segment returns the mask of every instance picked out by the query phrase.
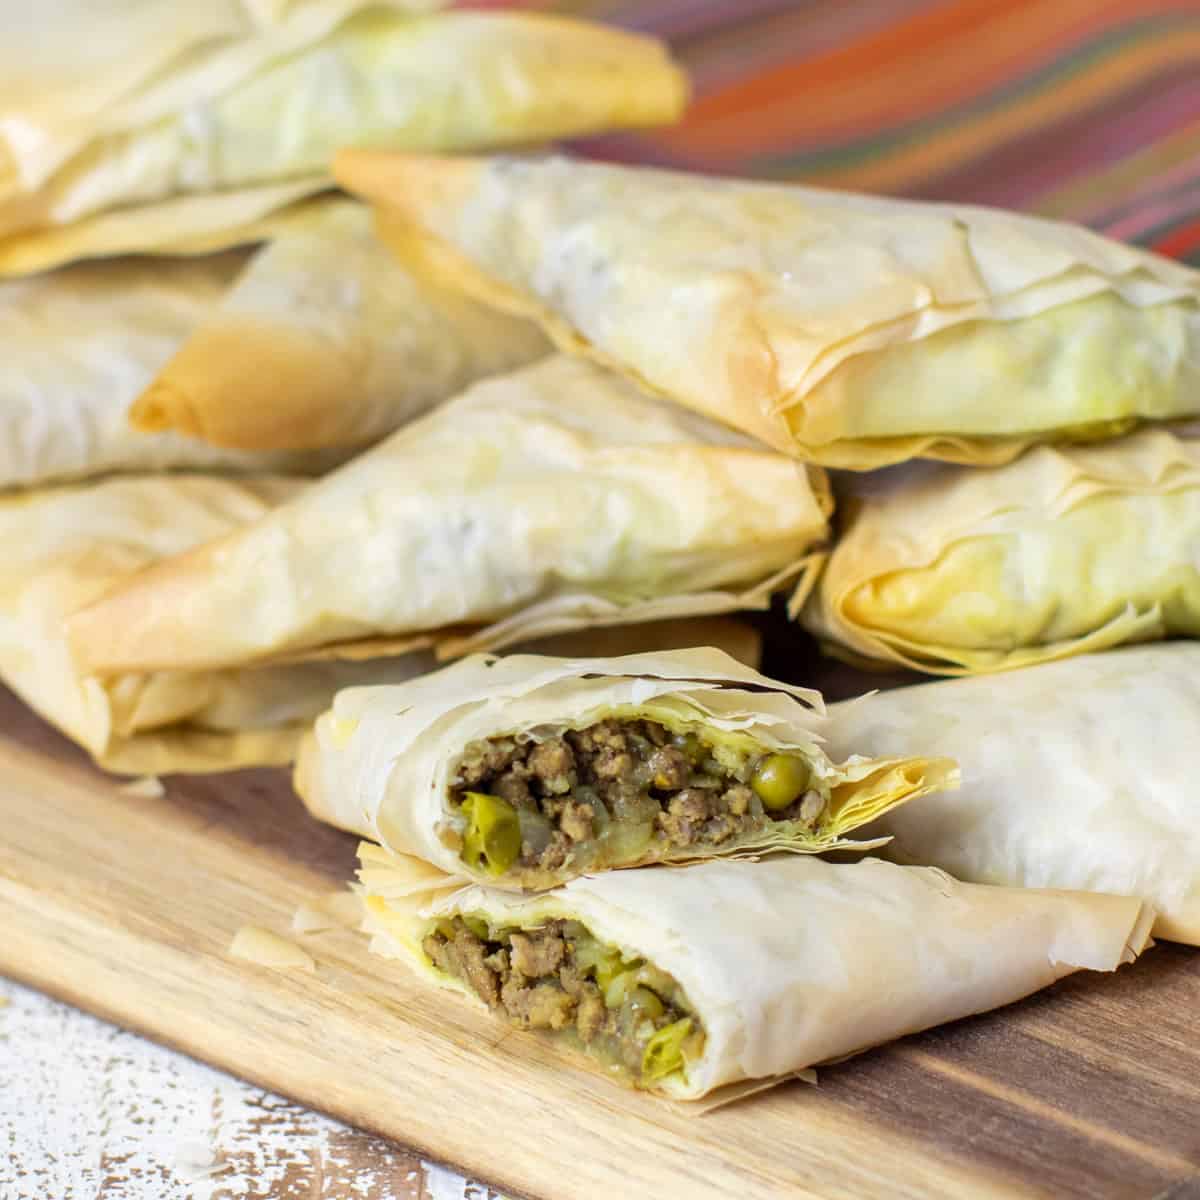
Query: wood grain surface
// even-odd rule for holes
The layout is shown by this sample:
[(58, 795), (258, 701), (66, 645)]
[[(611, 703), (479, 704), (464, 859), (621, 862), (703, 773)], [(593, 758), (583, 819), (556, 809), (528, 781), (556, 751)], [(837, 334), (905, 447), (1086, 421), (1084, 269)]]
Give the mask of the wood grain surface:
[(1200, 953), (1164, 944), (1113, 976), (1075, 976), (1022, 1004), (896, 1043), (820, 1073), (819, 1087), (796, 1083), (700, 1117), (608, 1083), (574, 1066), (536, 1036), (506, 1031), (475, 1010), (414, 980), (400, 965), (368, 957), (361, 935), (342, 929), (302, 939), (318, 966), (315, 974), (273, 971), (229, 957), (227, 948), (237, 928), (251, 922), (288, 936), (295, 907), (340, 885), (353, 871), (355, 841), (308, 819), (279, 771), (171, 780), (163, 799), (124, 793), (6, 693), (0, 694), (0, 971), (307, 1105), (458, 1167), (511, 1195), (546, 1197), (736, 1197), (977, 1198), (1190, 1196), (1200, 1175)]

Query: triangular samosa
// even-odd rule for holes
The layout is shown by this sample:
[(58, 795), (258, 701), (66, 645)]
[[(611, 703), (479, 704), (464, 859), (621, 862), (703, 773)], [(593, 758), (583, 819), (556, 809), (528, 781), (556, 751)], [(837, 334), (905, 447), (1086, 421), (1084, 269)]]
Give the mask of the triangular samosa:
[(404, 678), (432, 666), (430, 657), (416, 654), (387, 663), (327, 661), (272, 665), (250, 670), (124, 673), (101, 679), (74, 664), (64, 637), (64, 618), (142, 567), (259, 518), (273, 505), (303, 492), (304, 480), (262, 477), (241, 480), (181, 475), (127, 477), (0, 497), (0, 543), (6, 548), (0, 563), (0, 678), (34, 709), (88, 751), (101, 766), (123, 773), (201, 772), (289, 762), (309, 724), (341, 687)]
[(963, 771), (963, 788), (951, 797), (928, 796), (882, 819), (871, 831), (894, 838), (883, 853), (902, 862), (932, 864), (970, 881), (1029, 887), (1075, 888), (1137, 896), (1156, 906), (1155, 935), (1200, 946), (1200, 645), (1192, 641), (1090, 654), (983, 679), (951, 680), (896, 689), (832, 706), (828, 730), (832, 753), (890, 754), (909, 747), (958, 758)]
[[(68, 154), (49, 155), (53, 170), (37, 172), (0, 161), (0, 239), (84, 220), (104, 210), (146, 206), (184, 195), (228, 192), (305, 179), (310, 192), (330, 187), (329, 166), (336, 149), (347, 144), (450, 152), (510, 147), (628, 126), (661, 124), (677, 119), (687, 99), (687, 81), (657, 40), (592, 23), (533, 14), (453, 12), (420, 17), (378, 5), (356, 12), (322, 36), (257, 62), (254, 45), (234, 41), (225, 52), (122, 100), (119, 115), (102, 113)], [(255, 59), (255, 71), (245, 73), (247, 55)]]
[(440, 284), (411, 254), (404, 262), (392, 256), (373, 234), (370, 209), (351, 200), (314, 201), (293, 216), (278, 218), (279, 231), (215, 307), (203, 317), (133, 407), (130, 419), (142, 431), (174, 430), (221, 446), (254, 450), (299, 449), (361, 444), (381, 437), (479, 379), (526, 365), (551, 352), (549, 343), (533, 323), (501, 313)]
[(511, 644), (570, 629), (765, 606), (771, 590), (794, 578), (810, 579), (829, 510), (825, 476), (692, 413), (647, 397), (620, 378), (582, 361), (553, 356), (521, 371), (481, 382), (238, 532), (143, 572), (71, 619), (72, 638), (83, 663), (100, 672), (160, 668), (216, 668), (358, 639), (447, 632), (447, 627), (484, 627), (471, 648)]
[(1200, 441), (1161, 429), (1148, 430), (1098, 445), (1035, 448), (1015, 462), (986, 471), (939, 464), (911, 464), (875, 475), (843, 477), (844, 527), (803, 617), (812, 630), (852, 657), (907, 665), (930, 673), (971, 674), (1006, 670), (1152, 638), (1200, 635), (1200, 575), (1195, 554), (1200, 537)]
[(690, 1101), (746, 1080), (780, 1082), (803, 1070), (929, 1027), (1013, 1002), (1079, 969), (1110, 971), (1135, 958), (1147, 944), (1152, 911), (1136, 899), (1081, 892), (1012, 889), (959, 883), (936, 869), (897, 866), (874, 858), (847, 865), (798, 855), (759, 862), (714, 861), (683, 869), (644, 868), (582, 877), (550, 892), (524, 896), (475, 885), (456, 888), (427, 864), (363, 846), (361, 885), (375, 952), (404, 959), (430, 981), (465, 995), (511, 1027), (541, 1031), (616, 1081)]
[(1200, 272), (1069, 225), (996, 210), (909, 201), (557, 158), (428, 159), (364, 150), (340, 154), (336, 173), (345, 186), (440, 241), (458, 286), (509, 311), (538, 319), (561, 346), (625, 372), (659, 393), (756, 436), (783, 452), (835, 466), (864, 469), (921, 455), (976, 464), (1010, 461), (1033, 442), (1112, 435), (1140, 421), (1200, 413)]

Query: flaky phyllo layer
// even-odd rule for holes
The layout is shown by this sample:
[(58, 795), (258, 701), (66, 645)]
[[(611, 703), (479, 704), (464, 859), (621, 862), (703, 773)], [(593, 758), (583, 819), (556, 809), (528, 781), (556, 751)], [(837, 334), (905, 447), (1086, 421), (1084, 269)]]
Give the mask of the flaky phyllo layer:
[[(773, 1081), (914, 1031), (1013, 1001), (1077, 969), (1113, 970), (1144, 948), (1153, 913), (1136, 898), (961, 884), (936, 869), (897, 866), (875, 859), (836, 864), (811, 856), (776, 856), (762, 862), (712, 861), (683, 869), (612, 871), (581, 877), (548, 892), (523, 895), (450, 879), (428, 863), (364, 844), (358, 883), (373, 952), (403, 959), (427, 980), (459, 992), (505, 1023), (550, 1038), (615, 1080), (681, 1099), (695, 1099), (752, 1081)], [(491, 1046), (495, 1036), (479, 1027), (480, 1046)]]
[[(588, 22), (529, 14), (449, 13), (423, 17), (413, 11), (438, 6), (427, 2), (340, 0), (280, 5), (279, 20), (256, 19), (237, 30), (200, 19), (187, 38), (190, 20), (153, 5), (127, 5), (101, 22), (77, 0), (69, 0), (44, 21), (36, 15), (9, 32), (0, 51), (0, 262), (0, 273), (36, 270), (115, 249), (200, 249), (204, 241), (248, 225), (280, 206), (330, 187), (328, 163), (339, 146), (367, 143), (452, 152), (533, 143), (608, 129), (670, 122), (687, 102), (687, 80), (657, 40)], [(84, 68), (70, 69), (79, 52), (71, 38), (90, 47)], [(135, 57), (139, 40), (148, 57), (139, 78)]]
[(149, 437), (130, 428), (127, 408), (198, 322), (218, 303), (246, 265), (245, 255), (233, 252), (197, 260), (117, 259), (79, 265), (17, 281), (0, 281), (0, 342), (4, 347), (4, 369), (0, 384), (0, 491), (122, 471), (154, 471), (168, 469), (313, 471), (331, 465), (325, 456), (255, 455), (221, 449), (169, 432)]
[(296, 775), (298, 791), (316, 816), (382, 842), (396, 852), (421, 856), (448, 873), (513, 890), (548, 887), (591, 870), (778, 850), (813, 852), (854, 845), (853, 830), (910, 798), (957, 783), (956, 767), (948, 759), (854, 757), (837, 765), (822, 751), (820, 696), (769, 680), (712, 648), (604, 659), (476, 656), (412, 684), (342, 692), (304, 746)]
[(587, 364), (555, 356), (518, 371), (477, 383), (237, 532), (140, 572), (71, 618), (70, 639), (81, 664), (102, 674), (133, 670), (229, 667), (352, 641), (433, 636), (448, 654), (455, 637), (477, 637), (485, 650), (577, 629), (767, 607), (771, 592), (795, 580), (802, 591), (820, 561), (830, 505), (826, 478), (725, 428), (645, 396), (624, 381)]
[(126, 394), (121, 416), (143, 434), (173, 431), (223, 447), (258, 451), (368, 445), (479, 380), (544, 358), (550, 346), (534, 326), (481, 305), (436, 282), (417, 255), (393, 256), (373, 234), (371, 209), (343, 198), (314, 199), (275, 221), (275, 235), (216, 303), (195, 319), (147, 388)]
[(982, 470), (914, 464), (872, 477), (844, 478), (842, 532), (804, 615), (812, 631), (855, 656), (904, 664), (935, 674), (972, 674), (1013, 669), (1138, 641), (1200, 634), (1200, 575), (1194, 549), (1200, 532), (1200, 444), (1191, 425), (1179, 431), (1151, 430), (1096, 446), (1042, 447), (1001, 468)]
[(850, 746), (881, 755), (915, 743), (958, 760), (964, 773), (962, 790), (890, 813), (869, 832), (893, 837), (883, 853), (895, 861), (935, 865), (966, 881), (1028, 887), (1072, 888), (1139, 896), (1158, 909), (1154, 936), (1200, 945), (1200, 826), (1196, 782), (1200, 772), (1200, 643), (1180, 641), (1077, 656), (995, 676), (951, 680), (886, 691), (830, 707), (830, 751)]
[(340, 688), (383, 678), (394, 679), (432, 667), (432, 656), (355, 662), (321, 661), (269, 665), (241, 670), (129, 672), (100, 678), (79, 667), (70, 655), (64, 637), (64, 617), (140, 568), (256, 519), (308, 485), (300, 479), (263, 476), (241, 478), (158, 474), (109, 477), (101, 481), (11, 493), (0, 498), (0, 647), (0, 680), (109, 770), (132, 773), (201, 772), (292, 762), (304, 730)]
[(1079, 228), (1014, 213), (565, 159), (433, 158), (348, 150), (335, 165), (342, 185), (377, 204), (387, 224), (423, 230), (446, 250), (447, 272), (470, 294), (540, 322), (560, 347), (622, 371), (646, 387), (743, 430), (784, 452), (824, 464), (863, 470), (922, 456), (979, 465), (1009, 462), (1035, 442), (1114, 436), (1140, 422), (1196, 414), (1200, 380), (1200, 272)]

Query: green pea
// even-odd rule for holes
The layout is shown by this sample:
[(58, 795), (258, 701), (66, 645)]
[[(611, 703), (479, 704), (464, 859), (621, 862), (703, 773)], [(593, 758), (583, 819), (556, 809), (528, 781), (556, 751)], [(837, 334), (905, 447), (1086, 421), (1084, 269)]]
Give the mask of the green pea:
[(622, 962), (620, 952), (599, 942), (584, 931), (577, 936), (575, 943), (575, 964), (586, 974), (589, 970), (603, 992), (613, 980), (630, 969)]
[(673, 745), (683, 753), (694, 766), (707, 757), (708, 751), (703, 741), (693, 732), (675, 734), (672, 739)]
[(467, 792), (461, 809), (468, 822), (463, 837), (462, 859), (470, 866), (484, 871), (493, 876), (501, 876), (516, 862), (521, 850), (521, 830), (516, 810), (500, 797), (485, 793)]
[(627, 1004), (640, 1017), (646, 1017), (653, 1020), (663, 1015), (664, 1006), (659, 996), (647, 988), (638, 986), (627, 996)]
[(615, 970), (608, 974), (607, 982), (601, 980), (599, 970), (597, 974), (597, 981), (604, 990), (605, 1005), (610, 1008), (620, 1008), (624, 1003), (626, 998), (636, 987), (636, 972), (623, 967), (618, 963)]
[(683, 1044), (692, 1027), (692, 1018), (684, 1018), (658, 1030), (647, 1042), (642, 1059), (642, 1077), (649, 1081), (656, 1080), (672, 1073), (683, 1065)]
[(806, 762), (798, 757), (780, 754), (772, 754), (763, 759), (756, 768), (750, 781), (753, 789), (767, 810), (779, 811), (788, 807), (808, 789), (811, 781), (811, 772)]
[(630, 970), (622, 961), (619, 953), (612, 951), (598, 960), (595, 967), (595, 979), (601, 989), (607, 990), (614, 980), (621, 978)]
[(467, 928), (478, 938), (483, 941), (489, 941), (490, 931), (487, 921), (481, 917), (477, 916), (464, 916), (463, 921)]

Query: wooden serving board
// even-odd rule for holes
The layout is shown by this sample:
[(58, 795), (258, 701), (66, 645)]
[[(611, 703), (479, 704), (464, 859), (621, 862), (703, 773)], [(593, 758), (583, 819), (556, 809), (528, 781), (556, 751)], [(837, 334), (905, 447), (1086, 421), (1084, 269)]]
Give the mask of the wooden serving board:
[(233, 932), (248, 922), (288, 935), (295, 907), (340, 886), (353, 873), (355, 840), (310, 821), (279, 771), (172, 780), (163, 799), (126, 794), (9, 695), (0, 693), (0, 971), (276, 1091), (450, 1163), (512, 1195), (575, 1198), (651, 1196), (657, 1200), (797, 1196), (874, 1198), (1185, 1197), (1200, 1178), (1200, 953), (1164, 944), (1114, 976), (1076, 976), (1020, 1005), (902, 1041), (821, 1072), (819, 1087), (796, 1082), (701, 1117), (622, 1089), (573, 1066), (534, 1035), (506, 1032), (465, 1004), (416, 982), (402, 966), (367, 956), (362, 936), (343, 929), (299, 939), (317, 962), (316, 974), (273, 971), (228, 956)]

